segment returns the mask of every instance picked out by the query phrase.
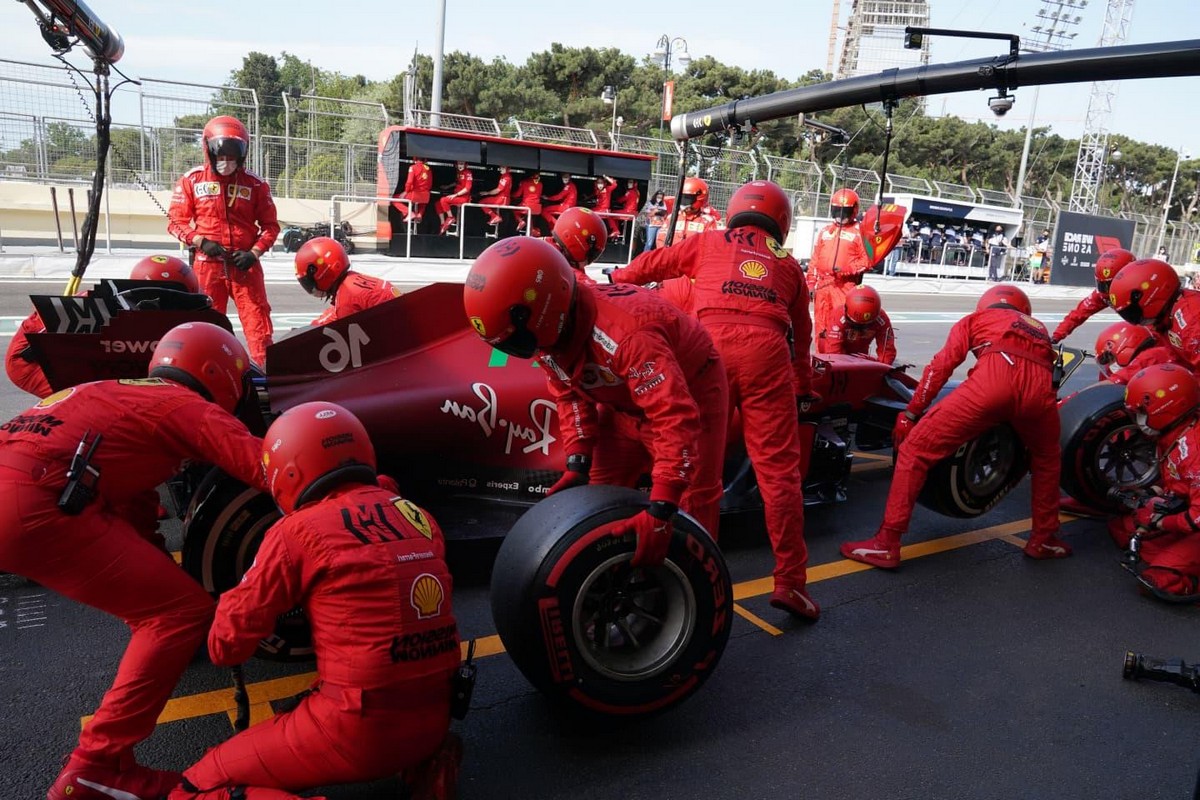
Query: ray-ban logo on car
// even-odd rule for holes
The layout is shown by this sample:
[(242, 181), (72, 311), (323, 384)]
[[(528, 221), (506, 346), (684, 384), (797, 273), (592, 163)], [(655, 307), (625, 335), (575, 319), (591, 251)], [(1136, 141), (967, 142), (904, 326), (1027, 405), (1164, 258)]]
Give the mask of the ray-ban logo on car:
[(529, 404), (526, 419), (522, 420), (499, 417), (497, 397), (494, 389), (486, 383), (472, 383), (472, 391), (481, 404), (477, 406), (448, 399), (444, 400), (440, 408), (441, 412), (477, 425), (485, 437), (490, 439), (497, 430), (504, 430), (504, 454), (511, 454), (515, 443), (522, 441), (521, 452), (527, 454), (537, 451), (548, 456), (550, 447), (557, 439), (552, 433), (556, 408), (553, 402), (540, 398), (532, 400)]

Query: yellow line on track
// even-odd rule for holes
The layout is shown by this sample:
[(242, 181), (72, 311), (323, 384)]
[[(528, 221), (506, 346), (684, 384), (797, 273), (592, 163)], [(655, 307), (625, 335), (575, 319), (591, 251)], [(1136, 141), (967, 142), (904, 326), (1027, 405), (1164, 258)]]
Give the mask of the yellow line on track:
[[(1015, 535), (1031, 530), (1031, 518), (1021, 520), (906, 546), (901, 549), (902, 560), (909, 560), (957, 549), (990, 540), (1001, 540), (1022, 548), (1026, 542)], [(170, 699), (158, 720), (158, 724), (214, 714), (227, 714), (232, 724), (236, 713), (233, 690), (229, 688)], [(310, 687), (317, 677), (315, 671), (301, 674), (246, 684), (251, 706), (251, 725), (275, 715), (269, 702), (290, 697)], [(734, 584), (735, 613), (773, 636), (781, 635), (782, 631), (735, 602), (770, 594), (774, 587), (771, 576)], [(810, 567), (807, 582), (815, 583), (868, 570), (874, 568), (855, 561), (844, 559)], [(476, 638), (476, 658), (494, 656), (506, 651), (497, 634)], [(1068, 522), (1078, 518), (1065, 513), (1060, 515), (1060, 521)], [(89, 715), (81, 718), (81, 727), (91, 719)], [(467, 645), (465, 641), (460, 649), (465, 658)]]
[(736, 614), (747, 620), (752, 624), (766, 632), (774, 636), (778, 636), (782, 635), (782, 631), (751, 612), (741, 605), (736, 602), (733, 607)]

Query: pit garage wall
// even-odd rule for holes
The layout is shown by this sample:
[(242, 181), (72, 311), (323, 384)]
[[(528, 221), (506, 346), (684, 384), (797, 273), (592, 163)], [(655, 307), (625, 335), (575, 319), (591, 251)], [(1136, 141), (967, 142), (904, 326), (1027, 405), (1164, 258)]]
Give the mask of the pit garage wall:
[[(96, 247), (98, 252), (106, 248), (110, 236), (113, 248), (175, 249), (180, 244), (166, 233), (167, 219), (147, 193), (140, 189), (107, 189), (102, 200)], [(0, 181), (0, 240), (7, 251), (17, 247), (44, 246), (57, 248), (58, 243), (50, 186), (18, 181)], [(275, 198), (280, 226), (308, 226), (329, 222), (331, 204), (326, 201)], [(356, 234), (353, 240), (359, 248), (374, 250), (375, 205), (371, 202), (338, 201), (335, 210), (338, 220), (350, 222)], [(62, 229), (63, 246), (70, 253), (75, 249), (68, 189), (74, 189), (76, 225), (81, 229), (86, 212), (88, 186), (55, 185), (59, 219)], [(169, 208), (171, 192), (159, 191), (153, 194), (164, 209)]]

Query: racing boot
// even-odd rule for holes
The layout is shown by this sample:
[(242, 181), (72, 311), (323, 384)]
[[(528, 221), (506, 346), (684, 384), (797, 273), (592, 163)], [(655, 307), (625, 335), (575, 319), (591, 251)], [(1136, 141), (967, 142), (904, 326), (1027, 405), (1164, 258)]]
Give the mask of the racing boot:
[(463, 755), (463, 744), (461, 738), (450, 731), (439, 747), (430, 758), (414, 767), (405, 770), (401, 777), (408, 786), (411, 800), (451, 800), (457, 796), (456, 789), (458, 776)]
[(783, 586), (777, 586), (772, 593), (769, 602), (772, 607), (786, 611), (794, 616), (815, 622), (819, 617), (821, 607), (813, 600), (804, 587), (794, 588)]
[(116, 797), (125, 800), (160, 800), (168, 795), (180, 782), (182, 773), (148, 768), (132, 762), (124, 768), (94, 762), (77, 754), (72, 754), (47, 794), (47, 800), (111, 800)]
[(841, 544), (840, 551), (844, 557), (853, 560), (883, 569), (896, 569), (900, 563), (900, 547), (898, 542), (891, 543), (878, 533), (873, 537), (867, 540), (846, 542)]
[(455, 222), (455, 217), (449, 216), (443, 220), (439, 231), (440, 235), (446, 235), (447, 231), (453, 226)]
[(1072, 553), (1072, 548), (1055, 534), (1037, 539), (1031, 537), (1023, 549), (1024, 554), (1029, 557), (1040, 560), (1062, 558), (1069, 557)]

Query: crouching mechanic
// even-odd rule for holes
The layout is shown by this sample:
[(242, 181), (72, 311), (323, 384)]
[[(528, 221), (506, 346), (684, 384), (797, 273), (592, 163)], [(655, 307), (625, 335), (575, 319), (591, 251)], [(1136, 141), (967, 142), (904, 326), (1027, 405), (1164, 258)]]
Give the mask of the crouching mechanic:
[[(239, 584), (221, 596), (207, 646), (214, 665), (241, 665), (274, 629), (277, 617), (299, 604), (311, 624), (319, 680), (294, 710), (257, 725), (216, 746), (187, 771), (170, 800), (214, 800), (294, 797), (288, 793), (318, 786), (380, 779), (425, 762), (436, 774), (424, 776), (451, 789), (462, 747), (456, 736), (448, 737), (452, 676), (460, 662), (459, 641), (451, 603), (451, 584), (441, 529), (422, 509), (378, 485), (375, 452), (362, 423), (346, 409), (328, 402), (309, 402), (291, 408), (272, 423), (263, 440), (261, 458), (270, 493), (285, 516), (267, 531), (254, 563)], [(418, 798), (450, 796), (446, 794), (413, 793)]]
[(179, 471), (183, 459), (214, 464), (247, 484), (265, 490), (260, 464), (261, 444), (231, 413), (243, 396), (249, 357), (232, 333), (209, 323), (186, 323), (164, 334), (154, 350), (147, 379), (108, 380), (84, 384), (57, 392), (0, 426), (0, 570), (25, 576), (62, 595), (124, 620), (132, 634), (112, 685), (80, 735), (78, 744), (48, 792), (47, 800), (157, 800), (178, 783), (179, 774), (137, 765), (133, 747), (150, 735), (172, 691), (207, 633), (215, 604), (204, 589), (173, 562), (157, 532), (158, 485)]
[(1188, 366), (1193, 372), (1200, 371), (1200, 291), (1182, 288), (1178, 273), (1166, 262), (1156, 259), (1143, 259), (1130, 263), (1114, 279), (1110, 288), (1110, 304), (1123, 319), (1134, 324), (1150, 326), (1154, 331), (1165, 336), (1180, 362)]
[[(1191, 371), (1179, 365), (1162, 364), (1147, 367), (1132, 377), (1126, 387), (1125, 404), (1144, 434), (1156, 439), (1160, 466), (1158, 491), (1146, 499), (1134, 513), (1113, 520), (1108, 527), (1117, 545), (1141, 556), (1131, 566), (1147, 591), (1160, 599), (1170, 602), (1194, 602), (1200, 599), (1200, 425), (1200, 387)], [(1136, 548), (1130, 546), (1135, 533), (1139, 534)]]
[(894, 331), (889, 317), (882, 308), (881, 299), (877, 291), (871, 286), (858, 286), (847, 293), (842, 315), (829, 329), (820, 332), (820, 338), (824, 340), (823, 352), (838, 354), (854, 354), (870, 357), (871, 343), (875, 344), (875, 360), (888, 364), (894, 364), (897, 355)]
[[(27, 334), (45, 332), (45, 326), (39, 314), (35, 310), (20, 325), (10, 341), (7, 351), (5, 365), (8, 377), (18, 388), (43, 399), (53, 391), (40, 365), (33, 360)], [(191, 293), (199, 293), (199, 282), (196, 274), (187, 263), (176, 257), (161, 255), (143, 257), (133, 267), (129, 276), (129, 280), (163, 281), (177, 284), (181, 290)], [(85, 290), (79, 295), (87, 295)]]
[(811, 450), (811, 437), (802, 442), (796, 402), (812, 402), (811, 326), (805, 277), (798, 263), (779, 243), (791, 226), (791, 201), (779, 186), (769, 181), (754, 181), (741, 186), (728, 202), (728, 229), (702, 232), (673, 246), (641, 254), (629, 266), (612, 271), (611, 279), (639, 284), (686, 275), (694, 279), (692, 309), (711, 334), (728, 374), (730, 405), (740, 410), (747, 451), (755, 470), (763, 502), (767, 530), (775, 556), (773, 606), (805, 619), (817, 620), (820, 609), (807, 593), (807, 550), (804, 534), (803, 465)]
[(1073, 309), (1066, 315), (1052, 334), (1052, 343), (1056, 344), (1067, 338), (1069, 334), (1097, 313), (1109, 307), (1109, 293), (1112, 282), (1122, 269), (1135, 260), (1134, 254), (1126, 249), (1116, 248), (1104, 252), (1098, 258), (1095, 264), (1096, 289), (1089, 294)]
[(324, 325), (398, 297), (401, 293), (385, 280), (351, 270), (349, 257), (340, 243), (329, 237), (317, 237), (304, 243), (297, 252), (294, 261), (297, 280), (309, 295), (329, 301), (332, 306), (314, 320), (313, 325)]
[(1100, 333), (1095, 344), (1096, 361), (1101, 367), (1101, 379), (1122, 385), (1127, 384), (1130, 378), (1142, 369), (1153, 365), (1167, 363), (1180, 363), (1176, 353), (1159, 335), (1144, 326), (1119, 321), (1109, 326)]
[(473, 264), (464, 287), (464, 309), (473, 328), (492, 347), (521, 358), (535, 358), (547, 373), (550, 392), (557, 404), (562, 445), (567, 457), (566, 471), (547, 494), (587, 483), (633, 486), (642, 474), (651, 474), (650, 508), (615, 526), (613, 536), (636, 535), (635, 565), (659, 565), (667, 556), (676, 510), (681, 506), (717, 539), (727, 412), (727, 385), (722, 361), (703, 325), (647, 290), (627, 285), (591, 285), (576, 280), (576, 273), (553, 246), (531, 237), (512, 237), (488, 247)]
[[(841, 554), (847, 558), (890, 570), (900, 564), (900, 539), (907, 530), (917, 497), (932, 466), (970, 440), (1004, 421), (1011, 424), (1030, 453), (1032, 476), (1032, 532), (1023, 552), (1034, 559), (1059, 558), (1071, 555), (1071, 548), (1058, 537), (1060, 460), (1059, 421), (1052, 379), (1054, 353), (1046, 327), (1032, 316), (1029, 298), (1016, 286), (1001, 284), (988, 289), (979, 299), (976, 310), (954, 325), (945, 346), (933, 357), (905, 411), (898, 417), (892, 437), (898, 452), (882, 525), (872, 539), (841, 544)], [(964, 361), (969, 351), (978, 359), (965, 381), (925, 414), (957, 366)]]

